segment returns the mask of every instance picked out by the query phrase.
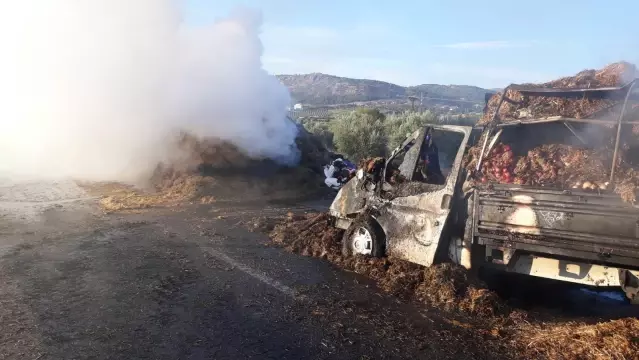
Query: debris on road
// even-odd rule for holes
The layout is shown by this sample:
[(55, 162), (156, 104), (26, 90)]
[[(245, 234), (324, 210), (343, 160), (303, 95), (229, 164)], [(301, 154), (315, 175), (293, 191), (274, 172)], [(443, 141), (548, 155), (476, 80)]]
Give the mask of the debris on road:
[(281, 219), (277, 218), (273, 216), (260, 216), (255, 218), (248, 222), (247, 226), (248, 230), (252, 232), (263, 233), (268, 233), (272, 231)]
[(299, 219), (290, 219), (276, 226), (270, 234), (274, 242), (285, 247), (287, 250), (309, 256), (323, 258), (340, 267), (368, 277), (378, 282), (379, 287), (390, 294), (417, 301), (424, 304), (436, 306), (449, 311), (459, 310), (465, 313), (486, 316), (503, 313), (504, 305), (497, 295), (486, 289), (484, 284), (461, 267), (453, 264), (443, 264), (428, 268), (408, 262), (391, 258), (343, 257), (341, 243), (343, 231), (330, 226), (328, 213), (310, 213)]
[(269, 233), (271, 239), (277, 244), (292, 252), (325, 259), (339, 267), (368, 277), (376, 281), (381, 289), (389, 294), (454, 313), (472, 317), (472, 321), (481, 321), (485, 329), (492, 329), (488, 338), (501, 343), (509, 343), (522, 358), (557, 359), (634, 359), (639, 352), (639, 319), (629, 318), (592, 323), (590, 319), (557, 319), (551, 323), (546, 323), (541, 319), (548, 319), (547, 314), (514, 309), (481, 281), (464, 269), (452, 264), (440, 264), (428, 268), (392, 258), (375, 258), (359, 256), (343, 257), (341, 250), (341, 239), (344, 232), (330, 225), (330, 217), (324, 213), (308, 213), (303, 216), (288, 216)]
[(319, 191), (323, 182), (323, 174), (322, 169), (325, 159), (329, 154), (327, 150), (315, 143), (312, 135), (303, 133), (297, 139), (300, 155), (299, 163), (294, 165), (282, 165), (271, 159), (265, 158), (253, 158), (232, 144), (214, 139), (201, 139), (188, 134), (183, 134), (178, 141), (180, 147), (187, 159), (176, 164), (159, 164), (151, 181), (157, 191), (167, 194), (177, 193), (191, 199), (214, 196), (217, 201), (263, 197), (279, 198), (286, 197), (295, 198)]
[(323, 170), (325, 175), (325, 184), (330, 188), (335, 190), (339, 190), (344, 184), (354, 177), (357, 167), (349, 161), (340, 157), (338, 157), (329, 164), (325, 165)]
[(542, 325), (530, 324), (523, 327), (517, 332), (521, 350), (531, 358), (560, 359), (595, 359), (600, 360), (617, 359), (621, 360), (628, 359), (636, 359), (639, 353), (639, 319), (633, 318), (622, 319), (592, 324), (569, 322), (562, 324)]

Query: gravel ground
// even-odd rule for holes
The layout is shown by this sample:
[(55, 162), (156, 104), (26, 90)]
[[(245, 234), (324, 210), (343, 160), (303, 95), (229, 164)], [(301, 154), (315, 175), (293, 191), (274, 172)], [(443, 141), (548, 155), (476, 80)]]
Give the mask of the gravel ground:
[(248, 231), (244, 223), (256, 216), (276, 216), (291, 211), (318, 210), (325, 204), (319, 203), (293, 207), (282, 205), (203, 205), (180, 208), (150, 210), (133, 214), (103, 214), (89, 196), (71, 182), (48, 183), (44, 182), (14, 183), (0, 181), (0, 322), (4, 325), (0, 337), (0, 359), (383, 359), (487, 359), (516, 357), (508, 348), (486, 340), (471, 319), (458, 319), (434, 310), (415, 307), (382, 293), (367, 279), (335, 268), (319, 259), (298, 256), (271, 246), (265, 235)]

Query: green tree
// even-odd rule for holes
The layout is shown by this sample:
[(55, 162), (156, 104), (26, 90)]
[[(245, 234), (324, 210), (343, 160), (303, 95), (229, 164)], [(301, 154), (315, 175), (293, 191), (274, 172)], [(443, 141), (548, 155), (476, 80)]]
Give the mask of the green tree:
[(326, 148), (330, 149), (334, 149), (333, 140), (334, 136), (330, 128), (330, 122), (326, 120), (318, 120), (306, 119), (301, 122), (305, 129), (316, 136), (322, 143)]
[(378, 109), (359, 109), (348, 113), (338, 114), (330, 126), (334, 135), (334, 143), (338, 151), (354, 161), (373, 156), (385, 156), (387, 148), (387, 137), (385, 129), (385, 116)]
[(394, 114), (388, 117), (385, 124), (385, 128), (388, 138), (388, 144), (387, 144), (389, 151), (400, 145), (401, 143), (406, 137), (408, 135), (416, 130), (429, 124), (437, 124), (439, 119), (437, 115), (429, 111), (425, 111), (423, 112), (405, 112), (401, 114)]
[(383, 121), (387, 118), (386, 117), (379, 109), (373, 108), (360, 108), (354, 111), (356, 112), (356, 113), (369, 116), (375, 119), (378, 119)]
[(362, 108), (355, 110), (342, 110), (331, 111), (332, 121), (323, 121), (311, 119), (305, 119), (301, 121), (306, 129), (319, 137), (327, 148), (334, 149), (355, 161), (372, 156), (383, 156), (389, 153), (403, 141), (407, 135), (420, 128), (430, 124), (474, 125), (478, 118), (478, 114), (452, 115), (435, 113), (431, 111), (415, 112), (407, 112), (386, 116), (377, 109)]

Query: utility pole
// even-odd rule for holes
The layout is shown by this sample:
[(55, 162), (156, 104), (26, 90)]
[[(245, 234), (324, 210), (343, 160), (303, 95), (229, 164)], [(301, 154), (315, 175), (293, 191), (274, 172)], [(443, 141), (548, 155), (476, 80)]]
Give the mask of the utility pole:
[(418, 99), (417, 97), (413, 96), (409, 96), (408, 98), (411, 103), (411, 111), (415, 112), (415, 103)]

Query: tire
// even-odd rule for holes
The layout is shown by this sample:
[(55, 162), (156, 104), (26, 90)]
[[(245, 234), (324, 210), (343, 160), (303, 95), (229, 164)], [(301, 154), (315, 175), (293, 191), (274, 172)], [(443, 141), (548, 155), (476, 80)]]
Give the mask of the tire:
[(621, 285), (622, 290), (624, 291), (631, 304), (635, 305), (639, 305), (639, 278), (633, 275), (625, 269), (619, 269), (619, 278)]
[(375, 257), (379, 258), (385, 256), (386, 244), (385, 236), (383, 230), (375, 220), (369, 217), (365, 217), (354, 222), (344, 233), (342, 240), (342, 252), (344, 256), (362, 255)]

